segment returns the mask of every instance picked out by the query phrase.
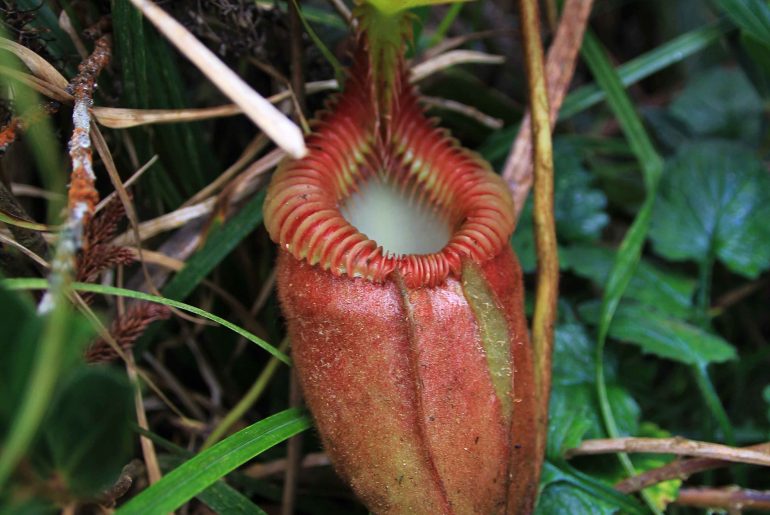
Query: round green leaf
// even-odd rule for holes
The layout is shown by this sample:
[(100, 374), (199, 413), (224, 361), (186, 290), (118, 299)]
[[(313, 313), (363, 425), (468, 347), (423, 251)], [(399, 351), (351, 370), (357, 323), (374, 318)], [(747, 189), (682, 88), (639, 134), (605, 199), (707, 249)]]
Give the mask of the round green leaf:
[(753, 278), (770, 266), (770, 175), (753, 153), (739, 145), (722, 141), (705, 141), (684, 147), (667, 165), (654, 210), (650, 235), (655, 249), (661, 255), (672, 260), (693, 260), (702, 262), (714, 256), (735, 272)]

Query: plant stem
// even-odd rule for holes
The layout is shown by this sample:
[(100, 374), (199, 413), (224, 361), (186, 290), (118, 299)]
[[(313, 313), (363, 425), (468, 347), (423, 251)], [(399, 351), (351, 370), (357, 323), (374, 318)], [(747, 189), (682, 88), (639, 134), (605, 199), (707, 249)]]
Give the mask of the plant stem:
[(538, 418), (537, 445), (541, 456), (544, 451), (548, 420), (548, 406), (551, 382), (551, 364), (554, 330), (557, 313), (559, 270), (553, 199), (553, 156), (548, 95), (540, 34), (539, 10), (537, 0), (521, 0), (520, 5), (522, 32), (525, 54), (530, 101), (531, 127), (534, 143), (532, 158), (534, 166), (534, 220), (538, 267), (534, 317), (532, 331), (535, 366), (535, 381), (540, 397)]
[(430, 39), (427, 46), (432, 47), (441, 42), (446, 35), (448, 30), (460, 12), (464, 4), (462, 3), (455, 3), (450, 6), (446, 15), (442, 20), (433, 35)]
[(704, 363), (691, 366), (699, 391), (712, 415), (719, 425), (725, 440), (729, 445), (734, 446), (735, 442), (734, 430), (727, 414), (716, 392), (708, 373), (707, 367)]
[[(716, 392), (708, 372), (707, 364), (696, 364), (691, 367), (697, 386), (706, 405), (719, 426), (726, 442), (731, 445), (735, 445), (734, 430), (724, 407)], [(706, 331), (710, 330), (710, 321), (709, 314), (711, 302), (711, 290), (713, 266), (715, 258), (713, 250), (709, 249), (707, 256), (699, 263), (699, 283), (696, 301), (695, 316), (697, 324)]]

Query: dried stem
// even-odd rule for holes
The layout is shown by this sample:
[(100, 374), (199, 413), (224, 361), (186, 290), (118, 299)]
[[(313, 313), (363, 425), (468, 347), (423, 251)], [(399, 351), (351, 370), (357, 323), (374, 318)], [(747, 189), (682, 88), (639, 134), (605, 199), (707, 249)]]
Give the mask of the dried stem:
[(534, 162), (535, 186), (535, 197), (534, 220), (538, 267), (536, 296), (532, 332), (535, 366), (535, 380), (539, 401), (536, 439), (540, 457), (544, 454), (547, 430), (548, 408), (551, 380), (551, 359), (558, 292), (559, 268), (556, 241), (553, 199), (553, 158), (546, 77), (543, 65), (543, 50), (540, 35), (539, 7), (536, 0), (520, 0), (521, 31), (524, 45), (531, 113), (531, 131), (534, 136), (534, 147), (531, 154), (525, 158)]
[(766, 511), (770, 510), (770, 491), (758, 491), (731, 486), (723, 488), (682, 488), (675, 503), (680, 505), (696, 507), (728, 510), (729, 514), (738, 514), (747, 509)]
[(70, 143), (70, 154), (72, 169), (68, 194), (68, 219), (65, 227), (60, 233), (56, 253), (52, 265), (52, 272), (49, 277), (50, 286), (38, 305), (38, 311), (42, 314), (52, 312), (55, 300), (65, 288), (65, 284), (71, 279), (73, 265), (76, 254), (83, 244), (83, 232), (94, 211), (99, 198), (95, 185), (95, 176), (93, 171), (90, 132), (90, 116), (88, 110), (92, 103), (96, 80), (99, 74), (109, 61), (111, 47), (110, 40), (106, 35), (96, 41), (94, 52), (77, 68), (79, 72), (70, 85), (70, 89), (75, 99), (72, 118), (74, 127)]
[[(632, 493), (643, 489), (658, 483), (672, 479), (680, 479), (685, 480), (694, 474), (727, 466), (732, 462), (719, 459), (709, 458), (688, 458), (674, 461), (665, 465), (626, 479), (616, 485), (615, 488), (619, 491), (625, 493)], [(770, 442), (748, 447), (745, 449), (766, 453), (770, 452)]]
[(421, 96), (420, 100), (422, 104), (431, 107), (448, 110), (465, 116), (491, 129), (497, 130), (503, 127), (503, 122), (500, 118), (495, 118), (484, 113), (472, 106), (449, 99), (426, 96)]
[[(548, 92), (550, 127), (554, 126), (560, 108), (572, 78), (578, 53), (591, 9), (593, 0), (566, 0), (561, 19), (552, 45), (549, 50), (546, 63), (546, 72)], [(532, 151), (532, 134), (528, 113), (522, 121), (518, 134), (513, 144), (502, 173), (503, 178), (508, 182), (512, 192), (517, 212), (521, 212), (533, 180), (533, 164), (530, 158)]]
[(212, 52), (179, 23), (154, 3), (148, 0), (130, 0), (168, 39), (171, 43), (197, 67), (226, 95), (242, 107), (245, 114), (273, 140), (290, 155), (296, 158), (304, 157), (306, 150), (301, 129), (247, 84)]
[(765, 451), (748, 448), (736, 448), (724, 445), (686, 439), (677, 437), (671, 438), (644, 438), (622, 437), (624, 438), (586, 440), (576, 448), (569, 450), (566, 454), (567, 458), (584, 455), (591, 455), (624, 452), (625, 453), (653, 453), (670, 454), (686, 456), (696, 456), (730, 462), (770, 466), (770, 454)]

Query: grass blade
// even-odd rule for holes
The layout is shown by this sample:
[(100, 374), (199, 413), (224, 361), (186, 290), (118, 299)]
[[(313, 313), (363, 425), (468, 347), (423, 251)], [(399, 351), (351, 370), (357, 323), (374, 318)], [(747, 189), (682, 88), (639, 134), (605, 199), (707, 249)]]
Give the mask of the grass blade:
[(251, 200), (233, 217), (210, 233), (203, 248), (188, 259), (185, 268), (175, 275), (173, 279), (162, 289), (165, 296), (176, 299), (185, 299), (205, 277), (247, 236), (263, 221), (262, 206), (266, 192), (263, 190)]
[[(646, 188), (646, 198), (630, 229), (621, 243), (616, 260), (609, 275), (602, 301), (596, 352), (597, 388), (600, 409), (607, 432), (612, 438), (620, 435), (609, 401), (604, 372), (604, 347), (608, 331), (614, 314), (639, 262), (643, 246), (649, 227), (655, 198), (663, 167), (663, 161), (658, 154), (617, 74), (597, 38), (592, 32), (586, 31), (582, 50), (583, 56), (596, 80), (607, 96), (607, 101), (616, 116), (630, 146), (642, 169)], [(629, 476), (636, 474), (633, 465), (626, 454), (618, 454), (622, 464)], [(660, 513), (653, 501), (642, 491), (646, 502), (653, 512)]]
[[(285, 354), (276, 348), (250, 332), (218, 316), (199, 308), (182, 302), (137, 291), (97, 284), (76, 282), (71, 284), (71, 288), (76, 291), (88, 292), (126, 297), (166, 305), (195, 314), (213, 321), (229, 329), (259, 346), (286, 364), (291, 365), (290, 358)], [(10, 289), (46, 289), (49, 285), (45, 279), (31, 278), (15, 278), (1, 281), (0, 284)]]
[(117, 511), (118, 515), (124, 515), (171, 512), (244, 463), (266, 450), (311, 427), (311, 420), (301, 410), (289, 409), (260, 421), (242, 430), (194, 457), (165, 476), (157, 483), (143, 492)]
[[(713, 44), (729, 30), (729, 26), (723, 22), (715, 25), (704, 26), (684, 34), (620, 66), (616, 70), (622, 85), (627, 86), (634, 84), (660, 71), (689, 57)], [(600, 86), (592, 84), (581, 87), (567, 96), (559, 113), (559, 120), (562, 121), (574, 116), (599, 103), (607, 97), (604, 91)], [(512, 141), (518, 131), (518, 123), (493, 134), (479, 151), (487, 160), (494, 161), (504, 158), (509, 150)]]
[[(703, 50), (718, 41), (730, 28), (726, 22), (720, 22), (692, 30), (618, 67), (616, 71), (622, 85), (627, 87), (644, 79)], [(566, 98), (559, 115), (562, 120), (573, 116), (599, 103), (606, 98), (604, 90), (597, 85), (591, 84), (577, 89)]]

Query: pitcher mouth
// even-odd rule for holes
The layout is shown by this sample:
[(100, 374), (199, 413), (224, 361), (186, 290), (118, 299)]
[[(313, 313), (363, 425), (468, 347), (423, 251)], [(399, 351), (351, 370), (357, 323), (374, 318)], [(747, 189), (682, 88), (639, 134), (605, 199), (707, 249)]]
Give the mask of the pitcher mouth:
[[(407, 287), (436, 286), (451, 276), (459, 277), (464, 259), (482, 262), (492, 258), (507, 244), (515, 224), (513, 202), (504, 181), (478, 156), (463, 148), (424, 114), (402, 64), (395, 84), (391, 110), (384, 116), (378, 113), (372, 98), (371, 75), (364, 51), (359, 52), (347, 80), (344, 93), (333, 99), (328, 111), (321, 114), (307, 142), (309, 153), (305, 158), (284, 162), (271, 180), (264, 208), (265, 224), (272, 239), (293, 256), (338, 275), (363, 278), (375, 282), (384, 282), (395, 270), (401, 274)], [(387, 185), (446, 230), (446, 240), (440, 248), (423, 253), (389, 251), (393, 246), (376, 241), (376, 234), (367, 235), (355, 226), (361, 224), (350, 213), (351, 198), (357, 196), (366, 201), (366, 192), (377, 182)]]

